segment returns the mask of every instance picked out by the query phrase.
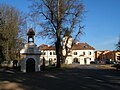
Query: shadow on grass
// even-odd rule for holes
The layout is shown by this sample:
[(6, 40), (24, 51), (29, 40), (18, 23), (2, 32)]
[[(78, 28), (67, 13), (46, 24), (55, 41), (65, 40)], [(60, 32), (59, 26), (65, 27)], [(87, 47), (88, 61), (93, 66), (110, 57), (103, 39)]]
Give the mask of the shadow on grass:
[(0, 90), (20, 90), (119, 90), (120, 88), (120, 71), (117, 71), (113, 69), (83, 69), (79, 68), (75, 67), (77, 68), (64, 68), (60, 69), (50, 68), (46, 68), (46, 70), (34, 73), (24, 73), (12, 70), (6, 70), (0, 71)]

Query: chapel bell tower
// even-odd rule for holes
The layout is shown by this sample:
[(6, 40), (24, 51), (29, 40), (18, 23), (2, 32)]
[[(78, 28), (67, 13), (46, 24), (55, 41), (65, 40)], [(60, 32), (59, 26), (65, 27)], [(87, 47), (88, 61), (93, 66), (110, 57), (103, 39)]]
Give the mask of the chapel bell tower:
[(27, 33), (28, 39), (28, 43), (32, 42), (33, 43), (34, 43), (34, 39), (35, 33), (31, 27)]
[(20, 50), (21, 60), (20, 61), (21, 71), (24, 72), (35, 72), (40, 71), (40, 52), (37, 46), (34, 42), (34, 38), (35, 34), (34, 30), (31, 28), (30, 28), (27, 33), (28, 39), (28, 43), (25, 43), (24, 47), (22, 47), (24, 48)]

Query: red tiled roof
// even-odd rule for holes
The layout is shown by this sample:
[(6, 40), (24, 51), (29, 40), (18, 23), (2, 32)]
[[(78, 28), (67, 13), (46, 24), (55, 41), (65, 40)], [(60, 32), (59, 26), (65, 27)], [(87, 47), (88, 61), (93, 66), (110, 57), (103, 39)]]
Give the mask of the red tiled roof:
[(40, 50), (55, 50), (55, 47), (53, 46), (51, 46), (43, 44), (38, 47)]
[(93, 47), (86, 43), (76, 43), (78, 44), (74, 44), (72, 48), (72, 50), (95, 50)]
[[(72, 50), (95, 50), (93, 47), (86, 43), (76, 43), (78, 44), (74, 44), (74, 47), (73, 45)], [(43, 44), (38, 47), (40, 50), (55, 50), (55, 46), (51, 46)]]

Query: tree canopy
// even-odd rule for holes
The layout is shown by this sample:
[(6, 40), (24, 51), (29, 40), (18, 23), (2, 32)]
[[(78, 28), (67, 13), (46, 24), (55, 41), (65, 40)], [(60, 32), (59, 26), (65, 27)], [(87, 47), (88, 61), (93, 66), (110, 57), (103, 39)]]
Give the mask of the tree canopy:
[[(0, 50), (1, 58), (6, 60), (15, 60), (17, 56), (18, 51), (23, 41), (23, 39), (20, 34), (22, 32), (20, 26), (21, 26), (21, 22), (23, 23), (21, 19), (21, 14), (19, 10), (18, 10), (14, 7), (4, 4), (0, 4)], [(3, 57), (4, 55), (4, 58)]]

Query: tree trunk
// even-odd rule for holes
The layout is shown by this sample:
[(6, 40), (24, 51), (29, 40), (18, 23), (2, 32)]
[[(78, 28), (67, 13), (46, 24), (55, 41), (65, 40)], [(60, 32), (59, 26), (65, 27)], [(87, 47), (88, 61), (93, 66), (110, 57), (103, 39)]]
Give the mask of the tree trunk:
[(62, 64), (65, 64), (67, 56), (68, 56), (68, 52), (67, 51), (65, 56), (62, 55)]
[(62, 64), (65, 64), (66, 56), (62, 56)]
[(55, 67), (60, 68), (61, 68), (61, 64), (60, 60), (61, 54), (61, 49), (60, 38), (57, 38), (57, 40), (55, 44), (56, 48), (57, 61), (57, 66)]
[(1, 49), (4, 47), (0, 46), (0, 62), (4, 60), (3, 50)]
[[(64, 57), (62, 53), (62, 64), (65, 64), (66, 59), (68, 55), (68, 53), (71, 51), (68, 51), (68, 49), (67, 44), (65, 45), (66, 55)], [(68, 39), (67, 42), (68, 44)]]

